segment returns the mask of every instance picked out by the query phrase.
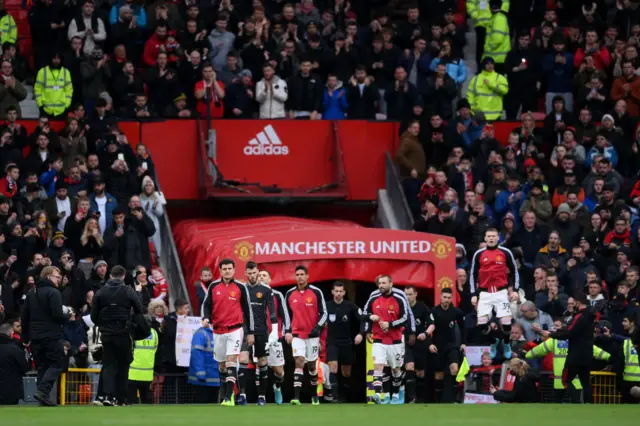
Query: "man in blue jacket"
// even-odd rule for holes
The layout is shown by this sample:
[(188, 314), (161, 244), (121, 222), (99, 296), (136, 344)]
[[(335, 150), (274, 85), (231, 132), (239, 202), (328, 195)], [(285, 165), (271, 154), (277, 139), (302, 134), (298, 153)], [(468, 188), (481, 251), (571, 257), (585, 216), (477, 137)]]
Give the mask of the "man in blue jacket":
[(216, 403), (220, 382), (218, 363), (213, 357), (214, 343), (213, 333), (210, 327), (203, 323), (201, 328), (194, 333), (191, 344), (191, 349), (188, 379), (188, 383), (194, 386), (194, 397), (195, 403), (201, 404), (210, 403)]
[(495, 207), (494, 211), (496, 212), (497, 219), (501, 220), (509, 212), (511, 212), (519, 225), (520, 221), (519, 210), (524, 201), (525, 197), (523, 193), (519, 189), (519, 184), (520, 184), (518, 176), (514, 175), (508, 178), (507, 186), (507, 190), (501, 192), (496, 196)]

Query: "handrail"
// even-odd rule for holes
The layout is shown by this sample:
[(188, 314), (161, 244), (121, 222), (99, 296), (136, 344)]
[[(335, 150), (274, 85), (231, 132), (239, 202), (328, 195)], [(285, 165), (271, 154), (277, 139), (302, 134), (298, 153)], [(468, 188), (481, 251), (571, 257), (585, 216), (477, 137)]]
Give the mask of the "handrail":
[(396, 166), (388, 151), (385, 155), (385, 184), (389, 199), (390, 199), (394, 208), (400, 229), (409, 230), (413, 228), (413, 216), (404, 192), (402, 185), (402, 181), (397, 171)]

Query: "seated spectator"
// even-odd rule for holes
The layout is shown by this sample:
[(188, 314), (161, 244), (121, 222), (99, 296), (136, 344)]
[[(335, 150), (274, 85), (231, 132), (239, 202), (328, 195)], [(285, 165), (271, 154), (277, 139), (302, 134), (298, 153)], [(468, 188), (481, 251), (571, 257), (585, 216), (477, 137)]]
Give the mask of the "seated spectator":
[(95, 12), (94, 0), (84, 0), (81, 12), (71, 20), (68, 30), (68, 38), (70, 42), (75, 37), (80, 37), (83, 42), (83, 50), (86, 55), (90, 55), (96, 47), (100, 47), (105, 42), (107, 35), (104, 22)]
[(163, 116), (167, 118), (197, 118), (199, 114), (194, 109), (189, 107), (187, 103), (187, 97), (184, 93), (180, 93), (173, 101), (173, 105), (168, 106), (165, 109)]

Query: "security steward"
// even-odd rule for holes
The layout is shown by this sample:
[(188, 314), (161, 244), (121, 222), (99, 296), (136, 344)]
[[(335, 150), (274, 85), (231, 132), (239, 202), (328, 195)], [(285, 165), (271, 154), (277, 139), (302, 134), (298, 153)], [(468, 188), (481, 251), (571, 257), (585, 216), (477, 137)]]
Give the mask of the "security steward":
[(73, 86), (70, 71), (62, 66), (62, 55), (56, 52), (51, 59), (50, 65), (44, 67), (38, 71), (34, 87), (34, 97), (42, 115), (52, 118), (61, 117), (70, 106), (73, 95)]
[(568, 341), (568, 351), (566, 360), (564, 373), (571, 392), (577, 392), (573, 384), (574, 378), (578, 378), (583, 388), (583, 403), (592, 403), (593, 399), (592, 388), (590, 378), (591, 365), (593, 356), (594, 336), (594, 324), (595, 316), (589, 308), (589, 303), (585, 294), (579, 291), (574, 297), (579, 312), (573, 317), (573, 321), (568, 327), (552, 332), (542, 330), (536, 323), (533, 327), (534, 330), (545, 337), (550, 337), (555, 339)]
[(155, 356), (158, 346), (159, 339), (158, 334), (155, 329), (151, 328), (151, 318), (145, 315), (145, 320), (151, 330), (151, 334), (145, 339), (135, 341), (134, 348), (133, 361), (129, 367), (128, 381), (128, 403), (137, 403), (139, 394), (141, 403), (146, 404), (150, 403), (149, 396), (151, 382), (153, 381), (154, 375)]
[(34, 398), (42, 405), (49, 406), (56, 406), (55, 402), (50, 400), (49, 396), (53, 387), (64, 369), (63, 326), (70, 316), (72, 310), (66, 306), (63, 306), (61, 293), (58, 288), (62, 280), (61, 272), (57, 267), (47, 266), (40, 272), (40, 278), (33, 289), (27, 293), (22, 312), (23, 341), (29, 342), (37, 371), (37, 390), (34, 394)]
[[(562, 403), (564, 399), (566, 385), (563, 378), (563, 373), (568, 353), (569, 347), (568, 341), (563, 341), (550, 338), (539, 344), (525, 354), (526, 359), (540, 358), (544, 357), (549, 353), (553, 354), (554, 391), (555, 402)], [(607, 361), (611, 358), (609, 353), (594, 345), (593, 348), (593, 358), (597, 360)], [(577, 389), (578, 393), (571, 393), (570, 397), (573, 403), (579, 403), (580, 396), (579, 391), (583, 389), (578, 379), (573, 379), (573, 389)]]
[(639, 402), (634, 395), (638, 390), (633, 393), (633, 388), (640, 389), (640, 362), (638, 354), (638, 346), (640, 342), (640, 331), (636, 325), (636, 321), (635, 312), (625, 317), (623, 321), (623, 325), (630, 337), (626, 338), (622, 343), (616, 370), (618, 377), (617, 383), (620, 383), (621, 402), (626, 404)]
[(133, 359), (133, 344), (131, 332), (132, 309), (134, 314), (143, 314), (143, 308), (140, 298), (132, 287), (125, 285), (126, 269), (118, 264), (112, 269), (108, 283), (94, 295), (91, 313), (91, 319), (100, 329), (103, 348), (103, 370), (105, 399), (102, 405), (107, 406), (122, 405), (126, 404), (128, 377), (129, 367)]

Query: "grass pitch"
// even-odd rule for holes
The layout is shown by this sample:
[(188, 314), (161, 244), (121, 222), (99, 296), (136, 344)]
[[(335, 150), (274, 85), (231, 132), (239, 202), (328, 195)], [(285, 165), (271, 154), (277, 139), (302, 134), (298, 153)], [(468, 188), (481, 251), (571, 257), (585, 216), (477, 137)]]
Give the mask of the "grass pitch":
[(0, 424), (10, 426), (50, 425), (59, 426), (88, 422), (91, 426), (107, 425), (122, 426), (210, 426), (214, 425), (235, 426), (390, 426), (436, 425), (441, 426), (542, 426), (546, 425), (579, 426), (637, 426), (640, 415), (640, 405), (554, 405), (550, 404), (526, 405), (424, 405), (420, 404), (399, 406), (343, 405), (323, 405), (315, 407), (305, 404), (300, 407), (269, 405), (265, 407), (248, 406), (242, 407), (227, 407), (196, 405), (174, 406), (90, 407), (22, 407), (0, 408)]

